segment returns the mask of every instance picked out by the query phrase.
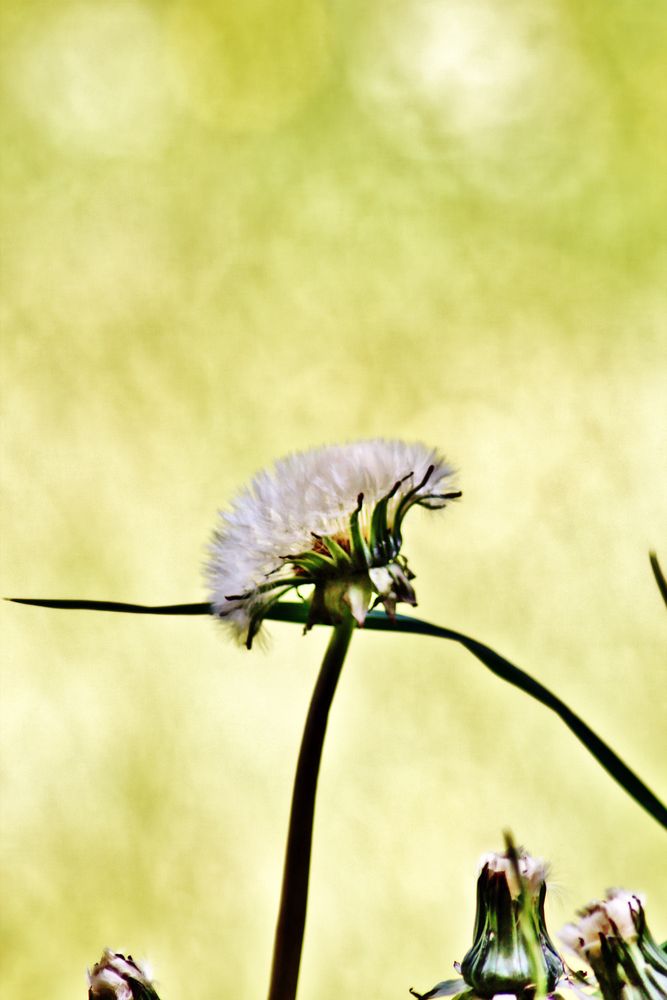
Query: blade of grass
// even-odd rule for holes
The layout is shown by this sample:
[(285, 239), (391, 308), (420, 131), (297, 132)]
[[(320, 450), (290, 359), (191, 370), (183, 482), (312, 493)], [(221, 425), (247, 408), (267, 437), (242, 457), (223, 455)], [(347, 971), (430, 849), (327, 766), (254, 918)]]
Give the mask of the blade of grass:
[(27, 605), (54, 609), (87, 610), (141, 614), (164, 615), (177, 615), (186, 616), (211, 614), (210, 604), (206, 602), (152, 606), (121, 602), (79, 599), (47, 599), (5, 598), (10, 602)]
[[(372, 611), (366, 616), (365, 629), (417, 634), (446, 639), (460, 643), (496, 675), (524, 692), (554, 712), (577, 737), (614, 780), (663, 827), (667, 830), (667, 808), (641, 780), (595, 732), (559, 698), (538, 681), (487, 646), (461, 633), (408, 616), (396, 615), (393, 621), (380, 611)], [(210, 613), (210, 607), (206, 603), (157, 606), (148, 606), (101, 601), (30, 599), (8, 599), (18, 603), (54, 608), (84, 609), (149, 614), (197, 615)], [(302, 602), (280, 601), (268, 612), (267, 619), (304, 624), (307, 616), (307, 606)], [(664, 581), (660, 571), (658, 576)]]
[(448, 639), (460, 643), (497, 676), (523, 691), (553, 711), (577, 737), (614, 780), (663, 827), (667, 830), (667, 808), (641, 780), (589, 726), (559, 698), (538, 681), (487, 646), (463, 634), (410, 617), (397, 615), (394, 624), (379, 612), (372, 612), (366, 619), (365, 628), (415, 633)]

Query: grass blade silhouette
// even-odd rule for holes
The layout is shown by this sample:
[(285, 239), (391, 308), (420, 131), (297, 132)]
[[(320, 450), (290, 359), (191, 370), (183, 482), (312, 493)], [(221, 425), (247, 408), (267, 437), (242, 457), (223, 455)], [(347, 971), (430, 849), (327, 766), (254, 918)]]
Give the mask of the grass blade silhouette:
[[(538, 681), (484, 644), (457, 631), (438, 626), (410, 616), (398, 615), (392, 621), (384, 612), (372, 611), (366, 618), (365, 629), (425, 635), (457, 642), (469, 651), (493, 673), (524, 692), (554, 712), (575, 735), (615, 781), (662, 826), (667, 830), (667, 808), (641, 780), (587, 724), (559, 698)], [(150, 606), (104, 601), (10, 598), (16, 603), (50, 608), (91, 610), (145, 614), (202, 615), (211, 613), (209, 604), (201, 603)], [(266, 617), (278, 621), (305, 624), (308, 606), (303, 602), (280, 601), (269, 612)], [(656, 558), (652, 552), (651, 562), (657, 583), (667, 602), (667, 586)]]

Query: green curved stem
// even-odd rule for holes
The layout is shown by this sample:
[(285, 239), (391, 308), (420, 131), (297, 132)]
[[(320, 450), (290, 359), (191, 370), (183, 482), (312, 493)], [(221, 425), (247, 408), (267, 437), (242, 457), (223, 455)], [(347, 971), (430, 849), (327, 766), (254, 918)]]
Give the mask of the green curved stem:
[[(538, 681), (487, 646), (461, 633), (408, 616), (396, 615), (394, 622), (382, 612), (370, 612), (365, 621), (365, 629), (419, 634), (452, 640), (461, 644), (497, 676), (523, 691), (553, 711), (571, 730), (615, 781), (663, 827), (667, 830), (667, 808), (641, 780), (589, 726), (559, 698)], [(303, 621), (302, 605), (292, 602), (285, 602), (276, 606), (270, 617), (284, 621)]]
[[(589, 726), (560, 699), (540, 683), (487, 646), (461, 633), (407, 616), (397, 615), (393, 621), (382, 612), (374, 611), (367, 615), (365, 629), (419, 634), (448, 639), (460, 643), (495, 674), (529, 695), (553, 711), (570, 729), (618, 784), (659, 823), (667, 830), (667, 808), (655, 795), (594, 732)], [(189, 615), (210, 613), (210, 606), (204, 603), (160, 606), (147, 606), (103, 601), (32, 599), (9, 599), (19, 603), (53, 608), (86, 609), (151, 614), (176, 614)], [(274, 620), (304, 624), (308, 615), (305, 603), (282, 601), (271, 608), (266, 617)], [(664, 578), (654, 556), (651, 561), (658, 585), (663, 593)]]
[(315, 800), (322, 750), (330, 708), (355, 624), (349, 614), (344, 621), (335, 627), (328, 645), (312, 697), (304, 729), (295, 775), (283, 874), (282, 888), (274, 942), (273, 958), (268, 1000), (294, 1000), (296, 995), (306, 916)]

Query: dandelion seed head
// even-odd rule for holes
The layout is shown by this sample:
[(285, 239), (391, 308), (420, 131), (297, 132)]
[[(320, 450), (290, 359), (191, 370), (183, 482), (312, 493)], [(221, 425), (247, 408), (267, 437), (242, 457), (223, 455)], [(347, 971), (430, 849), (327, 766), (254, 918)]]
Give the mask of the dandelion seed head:
[[(252, 638), (252, 627), (258, 628), (268, 604), (277, 599), (282, 588), (317, 582), (321, 578), (355, 579), (367, 588), (369, 599), (375, 591), (392, 613), (396, 600), (410, 600), (409, 573), (399, 557), (402, 518), (409, 507), (417, 504), (433, 509), (444, 507), (451, 498), (454, 470), (436, 450), (419, 443), (375, 439), (340, 445), (333, 445), (288, 455), (257, 475), (237, 496), (228, 511), (221, 511), (209, 552), (206, 574), (213, 612), (228, 623), (238, 638)], [(359, 604), (355, 616), (363, 624), (363, 594), (358, 592), (345, 598)], [(382, 517), (373, 516), (380, 504)], [(303, 555), (301, 563), (292, 561)], [(355, 536), (355, 522), (360, 535)]]

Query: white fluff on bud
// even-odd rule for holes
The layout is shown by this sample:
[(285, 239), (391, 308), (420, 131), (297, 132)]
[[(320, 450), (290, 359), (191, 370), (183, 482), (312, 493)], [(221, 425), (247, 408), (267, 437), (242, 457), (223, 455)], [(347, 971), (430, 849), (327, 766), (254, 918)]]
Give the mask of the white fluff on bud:
[[(549, 871), (549, 866), (543, 859), (533, 857), (524, 851), (518, 851), (517, 860), (519, 872), (529, 892), (536, 894), (547, 878)], [(504, 873), (511, 896), (514, 900), (520, 895), (521, 889), (512, 860), (504, 854), (489, 852), (480, 858), (479, 867), (480, 873), (486, 865), (490, 873)]]
[(600, 951), (600, 936), (609, 937), (619, 937), (630, 943), (638, 938), (635, 918), (645, 901), (644, 896), (619, 889), (609, 889), (605, 900), (592, 902), (580, 912), (578, 921), (565, 925), (559, 935), (565, 944), (572, 950), (584, 958)]
[(149, 970), (139, 966), (131, 957), (105, 949), (102, 959), (88, 972), (89, 1000), (133, 1000), (133, 994), (130, 983), (137, 982), (152, 992), (152, 988)]
[(645, 896), (641, 894), (635, 894), (619, 889), (612, 889), (607, 891), (607, 898), (604, 904), (605, 911), (609, 922), (615, 926), (618, 935), (628, 941), (634, 940), (638, 937), (635, 922), (635, 915), (639, 912), (639, 908), (645, 906)]

